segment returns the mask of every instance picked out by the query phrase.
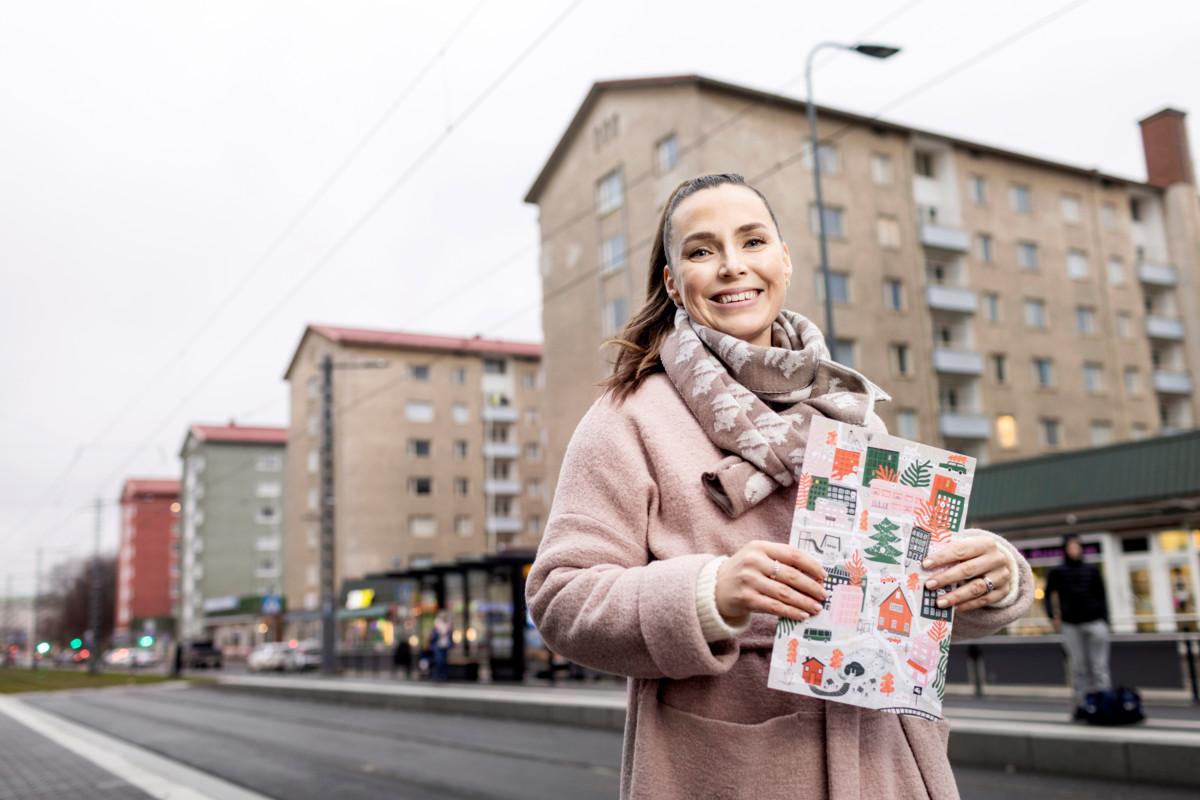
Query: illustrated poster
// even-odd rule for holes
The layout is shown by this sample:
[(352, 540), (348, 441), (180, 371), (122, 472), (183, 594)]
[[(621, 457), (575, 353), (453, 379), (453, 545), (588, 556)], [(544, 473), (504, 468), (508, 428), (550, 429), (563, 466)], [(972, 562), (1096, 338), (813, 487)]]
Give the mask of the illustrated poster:
[(768, 682), (770, 688), (887, 712), (940, 719), (949, 654), (953, 609), (939, 609), (935, 601), (950, 588), (930, 591), (923, 586), (932, 573), (920, 565), (926, 555), (951, 542), (964, 525), (975, 466), (974, 458), (822, 417), (813, 418), (800, 477), (789, 544), (815, 556), (826, 570), (824, 610), (803, 622), (779, 619)]

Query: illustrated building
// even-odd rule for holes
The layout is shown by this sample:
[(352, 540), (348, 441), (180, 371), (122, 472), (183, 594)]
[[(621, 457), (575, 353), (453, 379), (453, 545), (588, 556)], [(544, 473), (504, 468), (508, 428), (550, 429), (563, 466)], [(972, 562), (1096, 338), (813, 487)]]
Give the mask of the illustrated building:
[(941, 491), (952, 493), (956, 492), (957, 488), (957, 484), (955, 480), (947, 475), (939, 474), (935, 474), (931, 485), (929, 498), (931, 502), (936, 502), (937, 495)]
[(802, 678), (807, 684), (820, 686), (823, 681), (823, 674), (824, 664), (818, 659), (814, 657), (807, 657), (802, 664)]
[(857, 471), (861, 457), (861, 452), (836, 448), (832, 469), (833, 478), (841, 479), (853, 475)]
[(376, 573), (516, 549), (536, 549), (549, 509), (545, 470), (541, 344), (309, 324), (302, 335), (286, 371), (291, 401), (286, 511), (288, 547), (285, 581), (291, 635), (301, 639), (316, 632), (319, 594), (319, 464), (322, 357), (328, 354), (336, 365), (384, 364), (374, 369), (334, 369), (334, 442), (335, 584)]
[(921, 561), (927, 556), (931, 539), (931, 533), (923, 528), (914, 526), (911, 531), (906, 557), (910, 560), (917, 561)]
[(890, 634), (908, 636), (911, 630), (912, 612), (908, 602), (901, 588), (897, 587), (880, 603), (876, 628)]
[(829, 610), (831, 605), (833, 592), (835, 588), (841, 585), (847, 585), (851, 583), (851, 579), (844, 567), (840, 565), (836, 565), (826, 571), (826, 576), (823, 584), (826, 594), (824, 602), (824, 609)]
[(812, 481), (808, 496), (807, 510), (814, 510), (817, 499), (828, 497), (830, 484), (828, 478), (817, 476), (813, 476)]
[(848, 516), (853, 520), (857, 510), (857, 492), (856, 487), (830, 483), (828, 487), (827, 499), (843, 503), (846, 507)]
[(869, 486), (877, 476), (877, 472), (881, 467), (891, 470), (894, 474), (898, 469), (899, 455), (897, 451), (873, 447), (869, 447), (863, 471), (863, 485)]
[(950, 531), (960, 531), (965, 501), (963, 497), (940, 489), (936, 494), (935, 505), (940, 509), (944, 508), (947, 512), (947, 522)]
[(837, 631), (855, 631), (864, 602), (864, 592), (861, 586), (847, 583), (838, 586), (832, 591), (831, 598), (830, 612), (833, 628)]
[(120, 542), (118, 551), (114, 633), (118, 638), (141, 633), (171, 633), (177, 609), (179, 569), (178, 554), (180, 500), (180, 481), (175, 479), (130, 478), (125, 481), (120, 498)]
[(905, 665), (909, 670), (910, 677), (914, 686), (924, 686), (928, 680), (928, 667), (911, 658), (906, 661)]
[[(837, 341), (829, 343), (836, 358), (874, 379), (895, 398), (877, 408), (891, 431), (993, 463), (1190, 428), (1200, 416), (1195, 381), (1200, 372), (1200, 208), (1183, 112), (1168, 108), (1140, 121), (1148, 177), (1132, 178), (822, 106), (817, 111)], [(736, 171), (752, 179), (771, 201), (795, 264), (786, 306), (818, 322), (822, 317), (815, 202), (804, 132), (807, 105), (799, 100), (694, 75), (599, 81), (588, 91), (524, 198), (538, 207), (547, 393), (556, 400), (546, 415), (549, 440), (548, 476), (556, 476), (570, 436), (607, 377), (612, 354), (600, 350), (641, 305), (651, 239), (661, 207), (679, 181), (704, 173)], [(899, 380), (901, 362), (918, 378)], [(1076, 136), (1092, 135), (1080, 122)]]
[(951, 620), (953, 613), (953, 609), (949, 607), (943, 609), (937, 606), (937, 598), (943, 594), (948, 593), (949, 589), (947, 588), (932, 590), (922, 587), (922, 598), (920, 614), (921, 617), (934, 620)]

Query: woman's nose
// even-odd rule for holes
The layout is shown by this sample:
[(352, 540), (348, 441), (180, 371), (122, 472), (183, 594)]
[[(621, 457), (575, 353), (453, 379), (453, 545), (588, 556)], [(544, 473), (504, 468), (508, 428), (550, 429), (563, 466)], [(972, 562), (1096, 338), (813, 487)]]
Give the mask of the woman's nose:
[(731, 254), (724, 257), (719, 272), (722, 277), (741, 275), (747, 273), (747, 268), (740, 254), (735, 249)]

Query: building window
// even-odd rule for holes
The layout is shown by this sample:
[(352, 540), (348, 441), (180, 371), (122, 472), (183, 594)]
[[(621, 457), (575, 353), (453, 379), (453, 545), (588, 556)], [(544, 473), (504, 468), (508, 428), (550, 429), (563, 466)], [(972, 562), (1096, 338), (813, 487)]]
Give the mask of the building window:
[(279, 472), (282, 468), (283, 458), (277, 454), (266, 454), (257, 457), (255, 467), (257, 471), (266, 472)]
[(428, 496), (432, 494), (432, 477), (423, 476), (421, 477), (410, 477), (408, 480), (408, 494), (416, 496)]
[(618, 270), (626, 264), (626, 236), (622, 233), (618, 233), (604, 239), (601, 244), (600, 255), (600, 269), (602, 275)]
[(628, 319), (628, 301), (624, 296), (611, 299), (604, 304), (602, 323), (602, 335), (606, 337), (616, 336), (624, 327)]
[(276, 480), (271, 482), (259, 482), (256, 486), (256, 497), (261, 498), (279, 498), (282, 493), (282, 485)]
[(450, 370), (450, 382), (457, 385), (463, 385), (466, 381), (466, 369), (462, 367), (455, 367)]
[(987, 233), (980, 233), (976, 236), (978, 255), (981, 263), (988, 264), (994, 263), (994, 258), (993, 237)]
[(540, 422), (540, 413), (538, 409), (530, 407), (525, 410), (525, 421), (527, 425), (534, 426), (538, 425)]
[(1025, 241), (1017, 242), (1017, 263), (1023, 270), (1032, 271), (1038, 269), (1038, 249), (1036, 243)]
[(319, 495), (318, 490), (314, 488), (310, 488), (307, 493), (306, 502), (308, 511), (317, 511), (319, 507)]
[(1035, 357), (1032, 362), (1035, 382), (1039, 388), (1052, 388), (1054, 384), (1053, 367), (1053, 363), (1052, 359), (1043, 357)]
[(522, 388), (531, 390), (536, 389), (538, 384), (538, 377), (539, 373), (535, 371), (527, 371), (522, 374)]
[(988, 292), (983, 295), (984, 310), (986, 318), (989, 322), (999, 322), (1001, 318), (1000, 298), (998, 294), (993, 292)]
[(1122, 260), (1118, 257), (1110, 257), (1107, 261), (1107, 270), (1108, 282), (1112, 285), (1120, 285), (1124, 283), (1124, 270)]
[(1118, 336), (1123, 339), (1131, 339), (1133, 334), (1132, 315), (1126, 311), (1121, 311), (1116, 313), (1116, 325)]
[(539, 442), (530, 442), (525, 445), (524, 453), (527, 460), (534, 461), (539, 459), (541, 454)]
[(855, 368), (855, 344), (854, 340), (846, 339), (836, 339), (833, 343), (831, 355), (833, 360), (848, 367)]
[(1088, 261), (1086, 252), (1077, 249), (1073, 249), (1068, 252), (1067, 259), (1067, 267), (1068, 275), (1074, 279), (1086, 279), (1089, 275)]
[(904, 288), (903, 283), (900, 279), (892, 278), (887, 278), (884, 282), (884, 301), (887, 308), (898, 311), (903, 310), (904, 306)]
[(1076, 308), (1076, 319), (1078, 332), (1085, 335), (1090, 335), (1095, 333), (1095, 310), (1090, 307), (1080, 306)]
[(473, 535), (474, 531), (473, 518), (471, 515), (456, 515), (454, 523), (454, 527), (456, 535), (466, 537)]
[(1015, 416), (1008, 414), (996, 416), (995, 426), (997, 442), (1002, 449), (1015, 449), (1018, 445), (1018, 434)]
[(870, 167), (872, 179), (875, 185), (884, 186), (891, 185), (893, 181), (892, 161), (889, 155), (877, 153), (872, 153), (870, 161)]
[(409, 364), (409, 376), (411, 380), (418, 381), (428, 381), (430, 374), (430, 367), (426, 364)]
[(935, 158), (934, 154), (927, 151), (918, 150), (914, 152), (914, 171), (919, 176), (930, 178), (936, 177), (935, 170)]
[(1116, 227), (1117, 223), (1117, 217), (1116, 206), (1110, 202), (1104, 202), (1101, 206), (1101, 218), (1103, 227), (1107, 229), (1112, 229)]
[(455, 477), (453, 483), (455, 495), (461, 497), (469, 495), (469, 479), (465, 477)]
[(615, 170), (602, 177), (596, 184), (596, 197), (597, 213), (603, 215), (621, 207), (623, 203), (623, 182), (619, 170)]
[(483, 370), (485, 374), (498, 375), (502, 375), (507, 373), (507, 362), (505, 359), (487, 358), (483, 360)]
[(434, 408), (432, 403), (428, 401), (407, 401), (405, 409), (405, 413), (407, 421), (421, 423), (432, 422), (434, 418)]
[[(832, 300), (833, 304), (846, 304), (850, 302), (849, 279), (848, 273), (835, 271), (829, 271), (829, 280)], [(825, 294), (824, 289), (824, 280), (822, 272), (818, 271), (815, 275), (816, 283), (816, 294), (819, 301), (823, 302)]]
[(677, 135), (673, 133), (661, 139), (655, 144), (655, 154), (657, 167), (660, 174), (670, 172), (678, 164), (680, 155)]
[(1133, 398), (1141, 394), (1139, 370), (1135, 367), (1126, 367), (1123, 372), (1123, 381), (1126, 393)]
[(1002, 385), (1007, 382), (1006, 367), (1006, 355), (1001, 353), (993, 353), (991, 357), (993, 376), (996, 383)]
[(1028, 185), (1020, 184), (1012, 184), (1010, 188), (1010, 197), (1012, 208), (1019, 213), (1027, 214), (1032, 213), (1032, 201), (1031, 190)]
[(1089, 430), (1091, 445), (1096, 447), (1108, 445), (1112, 443), (1112, 426), (1111, 422), (1104, 420), (1094, 420), (1090, 423)]
[(1083, 373), (1085, 389), (1090, 393), (1096, 394), (1103, 392), (1103, 368), (1101, 364), (1092, 362), (1088, 362), (1083, 365)]
[(456, 459), (465, 459), (468, 455), (468, 442), (465, 440), (455, 440), (453, 444), (453, 452)]
[(1131, 219), (1135, 222), (1141, 222), (1143, 217), (1141, 199), (1136, 197), (1129, 197), (1129, 209)]
[(468, 405), (460, 402), (452, 404), (452, 417), (455, 423), (460, 424), (465, 424), (469, 422), (470, 415)]
[[(838, 151), (835, 145), (831, 143), (825, 142), (818, 144), (817, 152), (820, 159), (820, 166), (822, 175), (837, 175), (840, 171), (840, 160)], [(802, 157), (805, 168), (811, 171), (812, 167), (811, 150), (811, 143), (806, 143), (802, 148)]]
[(877, 221), (877, 234), (879, 243), (881, 247), (892, 249), (899, 249), (901, 246), (901, 240), (900, 227), (896, 218), (891, 216), (880, 216)]
[(255, 521), (260, 524), (273, 524), (278, 521), (278, 517), (276, 507), (269, 505), (263, 505), (258, 510), (255, 517)]
[(541, 515), (535, 514), (529, 516), (527, 520), (527, 532), (532, 536), (540, 536), (542, 532), (542, 519)]
[(526, 494), (532, 498), (542, 498), (542, 491), (541, 480), (537, 478), (533, 478), (526, 482)]
[(1043, 418), (1039, 420), (1042, 445), (1049, 448), (1057, 447), (1061, 444), (1060, 429), (1060, 423), (1058, 419), (1050, 418)]
[(898, 409), (896, 418), (897, 424), (896, 434), (902, 438), (911, 439), (919, 439), (919, 433), (917, 412), (913, 409)]
[[(826, 235), (830, 238), (845, 239), (844, 208), (825, 205), (824, 210), (824, 219), (826, 230)], [(815, 234), (819, 234), (819, 223), (815, 204), (809, 204), (809, 219), (811, 231)]]
[(1027, 327), (1035, 329), (1043, 329), (1047, 328), (1046, 310), (1044, 301), (1039, 299), (1026, 299), (1024, 302), (1024, 311), (1025, 323)]
[(1081, 208), (1081, 199), (1078, 195), (1072, 194), (1062, 194), (1060, 200), (1060, 205), (1062, 214), (1065, 222), (1076, 224), (1080, 222), (1082, 217)]
[(436, 520), (434, 516), (430, 515), (411, 515), (408, 519), (409, 534), (415, 537), (426, 538), (432, 537), (436, 535)]
[(1131, 438), (1134, 440), (1141, 440), (1147, 438), (1149, 435), (1149, 427), (1144, 423), (1133, 423), (1131, 426)]
[(426, 458), (430, 456), (432, 447), (430, 439), (409, 439), (407, 445), (407, 452), (410, 457), (421, 458)]
[(889, 349), (892, 368), (897, 375), (906, 376), (911, 374), (911, 365), (908, 345), (903, 343), (893, 343)]
[(987, 204), (988, 194), (988, 186), (986, 178), (980, 175), (971, 175), (969, 181), (970, 195), (975, 205), (981, 206)]

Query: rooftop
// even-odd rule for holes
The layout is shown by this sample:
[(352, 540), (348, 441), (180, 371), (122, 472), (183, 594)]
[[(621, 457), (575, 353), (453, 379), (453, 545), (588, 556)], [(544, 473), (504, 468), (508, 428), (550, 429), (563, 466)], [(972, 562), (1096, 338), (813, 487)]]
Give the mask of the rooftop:
[(193, 424), (190, 429), (190, 435), (202, 442), (259, 444), (287, 444), (288, 429), (284, 427), (262, 426), (242, 426), (235, 423), (224, 425), (215, 425)]
[(128, 478), (124, 483), (121, 494), (121, 501), (128, 501), (136, 496), (177, 497), (180, 492), (180, 481), (176, 479), (154, 478)]

